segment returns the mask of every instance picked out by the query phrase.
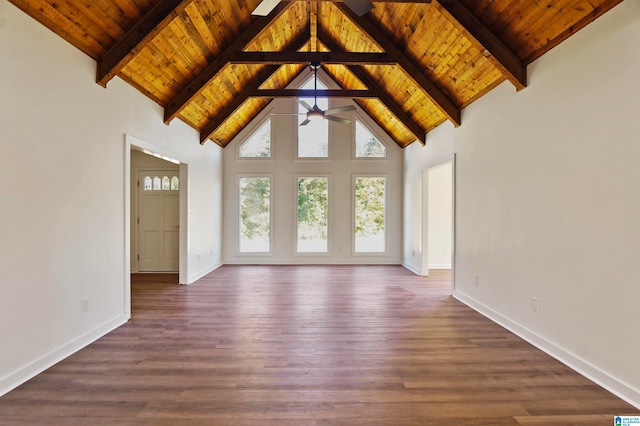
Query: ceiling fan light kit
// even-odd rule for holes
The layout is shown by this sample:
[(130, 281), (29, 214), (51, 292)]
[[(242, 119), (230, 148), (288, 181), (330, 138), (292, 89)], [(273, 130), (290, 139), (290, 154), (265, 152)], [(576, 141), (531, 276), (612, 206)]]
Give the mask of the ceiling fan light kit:
[(343, 124), (347, 124), (351, 122), (351, 120), (332, 115), (356, 110), (355, 106), (351, 105), (329, 109), (324, 112), (317, 104), (318, 93), (317, 84), (317, 72), (321, 65), (319, 62), (312, 62), (310, 66), (314, 73), (314, 104), (312, 108), (305, 100), (298, 100), (298, 103), (304, 107), (307, 111), (305, 120), (299, 126), (305, 126), (311, 122), (323, 119), (336, 122)]
[[(311, 62), (309, 67), (313, 70), (314, 76), (314, 103), (313, 107), (303, 100), (298, 100), (298, 103), (304, 107), (307, 111), (305, 120), (299, 124), (306, 127), (310, 122), (324, 119), (347, 125), (351, 120), (332, 115), (357, 110), (353, 105), (331, 109), (324, 111), (318, 107), (317, 102), (318, 95), (317, 84), (317, 71), (321, 66), (321, 62)], [(362, 16), (372, 10), (374, 6), (369, 0), (343, 0), (346, 6), (352, 9), (358, 16)], [(253, 10), (252, 14), (258, 16), (266, 16), (283, 0), (264, 0)], [(300, 114), (291, 114), (295, 116)]]

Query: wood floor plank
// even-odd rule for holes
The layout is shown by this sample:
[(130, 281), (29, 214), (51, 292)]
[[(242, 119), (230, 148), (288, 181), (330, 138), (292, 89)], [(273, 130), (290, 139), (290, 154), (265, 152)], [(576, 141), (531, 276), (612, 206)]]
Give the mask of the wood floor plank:
[(285, 425), (530, 425), (610, 425), (615, 414), (637, 415), (639, 411), (459, 302), (450, 296), (450, 272), (437, 270), (429, 277), (419, 277), (398, 266), (224, 266), (190, 286), (178, 286), (176, 275), (135, 274), (132, 281), (132, 320), (1, 398), (0, 425)]

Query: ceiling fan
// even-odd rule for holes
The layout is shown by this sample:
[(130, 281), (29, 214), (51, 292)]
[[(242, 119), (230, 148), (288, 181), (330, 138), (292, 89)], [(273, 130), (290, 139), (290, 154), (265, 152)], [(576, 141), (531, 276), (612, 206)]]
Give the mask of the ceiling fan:
[[(342, 0), (344, 4), (348, 6), (355, 13), (359, 16), (362, 16), (374, 8), (373, 4), (368, 0)], [(253, 10), (252, 15), (261, 16), (267, 16), (282, 0), (262, 0), (258, 6)], [(284, 0), (287, 1), (292, 1), (290, 0)]]
[(335, 116), (334, 114), (337, 114), (356, 110), (355, 106), (351, 105), (328, 109), (324, 111), (317, 105), (318, 92), (317, 87), (317, 72), (321, 65), (319, 62), (314, 62), (310, 65), (314, 73), (314, 105), (310, 106), (306, 101), (298, 99), (297, 102), (307, 110), (306, 115), (306, 119), (300, 123), (300, 126), (305, 126), (314, 120), (321, 119), (337, 122), (343, 124), (347, 124), (351, 122), (351, 120)]

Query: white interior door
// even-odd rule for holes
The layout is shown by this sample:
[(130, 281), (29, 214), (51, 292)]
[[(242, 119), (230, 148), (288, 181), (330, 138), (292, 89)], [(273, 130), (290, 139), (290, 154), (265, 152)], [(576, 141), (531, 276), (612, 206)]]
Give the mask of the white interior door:
[(138, 270), (142, 272), (177, 272), (179, 268), (179, 172), (175, 170), (145, 170), (139, 172), (138, 199)]

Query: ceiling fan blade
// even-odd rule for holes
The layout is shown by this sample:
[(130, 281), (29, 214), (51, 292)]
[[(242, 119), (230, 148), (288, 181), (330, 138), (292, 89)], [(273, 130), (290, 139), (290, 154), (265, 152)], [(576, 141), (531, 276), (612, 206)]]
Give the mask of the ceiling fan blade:
[(301, 124), (300, 122), (300, 126), (305, 126), (310, 123), (310, 120), (309, 119), (305, 119)]
[(297, 99), (297, 102), (307, 109), (308, 111), (312, 111), (313, 109), (307, 102), (303, 100)]
[(266, 16), (279, 4), (281, 0), (262, 0), (260, 4), (253, 10), (252, 15), (257, 16)]
[(359, 16), (363, 16), (375, 7), (370, 1), (366, 0), (343, 0), (343, 2)]
[(343, 124), (347, 124), (351, 122), (351, 120), (339, 117), (337, 117), (329, 115), (325, 115), (324, 118), (331, 121), (337, 122)]
[(336, 114), (346, 112), (355, 111), (356, 107), (352, 105), (348, 105), (348, 106), (339, 107), (326, 110), (324, 114)]

